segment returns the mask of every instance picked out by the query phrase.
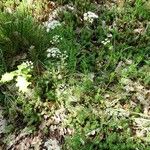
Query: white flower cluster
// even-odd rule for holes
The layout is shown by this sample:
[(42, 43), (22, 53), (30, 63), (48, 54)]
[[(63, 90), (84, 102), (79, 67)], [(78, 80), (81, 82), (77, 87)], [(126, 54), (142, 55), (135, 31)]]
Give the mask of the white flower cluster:
[(72, 11), (75, 9), (74, 7), (70, 5), (66, 5), (67, 8)]
[(83, 17), (84, 21), (89, 21), (87, 22), (93, 23), (94, 19), (97, 19), (98, 17), (99, 16), (94, 13), (90, 11), (89, 10), (86, 14), (85, 12), (83, 16), (84, 18)]
[(52, 48), (48, 48), (47, 51), (47, 57), (50, 58), (57, 58), (66, 59), (68, 56), (66, 51), (65, 50), (63, 54), (58, 48), (54, 47)]
[(111, 34), (107, 34), (107, 36), (108, 38), (112, 38), (113, 35), (110, 33)]
[(62, 39), (63, 38), (58, 35), (54, 35), (56, 36), (53, 36), (52, 40), (50, 42), (51, 44), (55, 44), (59, 43)]
[(27, 62), (23, 62), (20, 66), (19, 64), (18, 69), (30, 68), (31, 70), (33, 67), (33, 62), (31, 61), (25, 61)]
[(103, 45), (106, 45), (110, 43), (110, 41), (107, 37), (105, 40), (101, 42)]
[(61, 26), (61, 23), (57, 20), (52, 20), (45, 22), (44, 25), (47, 29), (45, 30), (48, 32), (51, 30), (55, 29), (56, 27)]
[(60, 58), (61, 54), (60, 50), (58, 48), (55, 47), (47, 49), (47, 57), (50, 58), (51, 57), (56, 58)]
[(27, 67), (33, 67), (33, 62), (31, 61), (25, 61), (27, 62), (23, 62), (25, 63)]

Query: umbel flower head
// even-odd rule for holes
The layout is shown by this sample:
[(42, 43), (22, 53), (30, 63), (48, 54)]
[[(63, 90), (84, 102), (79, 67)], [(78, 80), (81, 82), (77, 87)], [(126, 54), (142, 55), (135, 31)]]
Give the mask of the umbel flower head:
[(88, 13), (84, 13), (83, 17), (84, 21), (86, 21), (92, 23), (93, 23), (94, 19), (97, 19), (98, 17), (99, 16), (94, 13), (90, 11), (86, 12)]
[(56, 36), (53, 36), (51, 41), (50, 42), (51, 44), (55, 44), (59, 43), (62, 39), (63, 38), (58, 35), (54, 35)]
[(57, 47), (51, 47), (53, 48), (48, 48), (47, 51), (47, 57), (50, 58), (55, 58), (66, 59), (68, 56), (66, 51), (65, 50), (63, 54)]
[(48, 58), (52, 57), (55, 58), (59, 58), (61, 55), (61, 53), (59, 49), (55, 47), (51, 48), (48, 48), (47, 51), (47, 56)]
[(48, 21), (44, 23), (45, 28), (46, 26), (46, 31), (49, 32), (49, 31), (54, 29), (59, 26), (61, 26), (61, 23), (57, 20), (50, 20), (52, 21)]

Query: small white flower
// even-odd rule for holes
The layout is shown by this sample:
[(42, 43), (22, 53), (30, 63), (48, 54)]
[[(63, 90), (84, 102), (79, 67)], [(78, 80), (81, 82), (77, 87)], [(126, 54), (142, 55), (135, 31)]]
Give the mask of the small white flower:
[(110, 38), (112, 37), (112, 34), (107, 34), (107, 37)]
[(88, 13), (84, 13), (83, 17), (84, 21), (87, 21), (91, 23), (95, 20), (93, 19), (97, 19), (98, 17), (99, 16), (94, 13), (90, 11), (86, 12)]
[(75, 8), (69, 5), (67, 5), (67, 8), (73, 11)]
[(50, 52), (49, 54), (48, 52), (47, 57), (50, 58), (51, 56)]
[(58, 52), (56, 53), (61, 53), (59, 49), (55, 47), (51, 48), (50, 48), (46, 51), (48, 52), (55, 53)]
[(65, 53), (62, 53), (58, 48), (54, 47), (52, 48), (48, 48), (47, 51), (47, 57), (50, 58), (50, 57), (54, 58), (58, 58), (62, 59), (62, 60), (67, 58), (69, 56)]
[(52, 57), (56, 57), (56, 54), (54, 53), (51, 54)]
[(25, 61), (27, 62), (24, 62), (21, 64), (17, 66), (19, 70), (21, 70), (27, 68), (25, 69), (29, 68), (32, 69), (33, 67), (33, 62), (29, 61)]
[(60, 55), (61, 53), (59, 49), (55, 47), (47, 49), (47, 54), (48, 52), (47, 56), (48, 58), (51, 57), (55, 58), (56, 57)]
[(45, 22), (44, 25), (47, 29), (45, 30), (48, 32), (51, 30), (55, 29), (56, 27), (61, 26), (61, 23), (57, 20), (52, 20), (49, 22)]
[(110, 40), (106, 38), (105, 40), (101, 42), (103, 45), (106, 45), (110, 43)]
[(55, 37), (54, 35), (51, 41), (50, 40), (51, 44), (55, 44), (59, 43), (62, 39), (59, 35), (55, 35)]
[(28, 66), (26, 67), (31, 67), (32, 69), (33, 65), (33, 62), (31, 61), (27, 61), (24, 63)]

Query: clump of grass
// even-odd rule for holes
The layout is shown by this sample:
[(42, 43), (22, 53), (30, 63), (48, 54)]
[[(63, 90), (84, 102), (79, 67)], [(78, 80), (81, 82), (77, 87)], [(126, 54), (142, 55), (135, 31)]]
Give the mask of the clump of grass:
[[(18, 59), (26, 59), (28, 58), (34, 62), (41, 61), (44, 59), (44, 55), (45, 50), (49, 45), (49, 40), (48, 42), (49, 34), (48, 36), (46, 32), (42, 27), (42, 26), (35, 21), (32, 17), (27, 14), (21, 14), (18, 12), (11, 14), (6, 13), (2, 12), (0, 18), (1, 22), (0, 25), (0, 29), (1, 35), (0, 33), (1, 38), (0, 43), (0, 47), (3, 53), (3, 58), (6, 64), (8, 71), (13, 69), (12, 63), (16, 57), (18, 55)], [(22, 55), (28, 55), (24, 58), (25, 57), (22, 58)], [(32, 49), (31, 51), (30, 47), (33, 46), (34, 50)], [(20, 60), (15, 60), (15, 61), (19, 61)]]

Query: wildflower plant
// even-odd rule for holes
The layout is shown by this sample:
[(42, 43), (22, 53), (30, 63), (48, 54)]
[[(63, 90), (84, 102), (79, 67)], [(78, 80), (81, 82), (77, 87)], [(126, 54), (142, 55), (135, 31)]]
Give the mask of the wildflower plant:
[(90, 23), (94, 23), (92, 22), (96, 19), (98, 19), (98, 15), (90, 11), (88, 11), (88, 12), (83, 14), (83, 20), (89, 22)]
[(33, 63), (31, 61), (27, 61), (25, 62), (24, 62), (20, 65), (18, 65), (18, 70), (10, 72), (11, 73), (5, 73), (4, 76), (3, 74), (1, 79), (0, 82), (2, 83), (9, 82), (15, 79), (16, 76), (16, 87), (18, 87), (20, 92), (23, 92), (24, 93), (28, 91), (28, 87), (31, 83), (27, 81), (31, 78), (31, 74), (33, 67)]
[[(68, 150), (81, 149), (85, 150), (100, 149), (118, 149), (122, 150), (127, 149), (146, 149), (148, 139), (149, 132), (142, 121), (149, 122), (149, 86), (150, 80), (149, 55), (150, 35), (148, 10), (140, 13), (144, 5), (138, 0), (131, 6), (130, 2), (125, 2), (125, 6), (122, 11), (118, 10), (115, 3), (111, 7), (111, 2), (84, 0), (56, 0), (53, 2), (45, 0), (46, 4), (39, 5), (39, 9), (46, 8), (48, 9), (36, 11), (36, 5), (28, 6), (29, 12), (23, 11), (22, 7), (17, 6), (13, 11), (9, 9), (0, 13), (0, 59), (2, 63), (3, 74), (0, 81), (0, 89), (2, 86), (2, 94), (0, 91), (0, 102), (2, 96), (5, 102), (6, 108), (5, 110), (10, 122), (15, 123), (20, 121), (22, 125), (38, 125), (38, 133), (47, 138), (47, 142), (41, 144), (48, 148), (53, 142), (54, 146), (62, 142), (62, 138), (59, 143), (48, 140), (53, 131), (55, 135), (60, 134), (65, 140), (63, 149)], [(61, 126), (71, 128), (71, 131), (67, 138), (67, 130), (60, 130)], [(63, 108), (63, 113), (65, 117), (60, 117), (57, 113), (58, 108)], [(58, 8), (51, 13), (51, 5)], [(46, 128), (46, 134), (40, 127)], [(52, 114), (57, 114), (52, 117), (55, 120), (51, 120)], [(60, 2), (63, 6), (58, 5)]]

